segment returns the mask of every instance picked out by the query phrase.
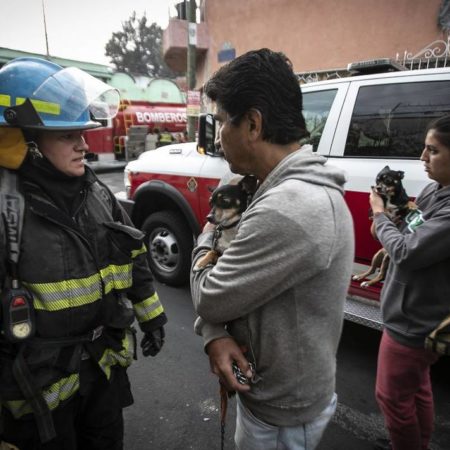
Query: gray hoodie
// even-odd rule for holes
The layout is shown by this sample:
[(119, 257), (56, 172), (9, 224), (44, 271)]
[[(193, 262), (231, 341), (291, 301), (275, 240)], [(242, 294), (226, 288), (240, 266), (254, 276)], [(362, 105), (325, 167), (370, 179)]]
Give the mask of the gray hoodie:
[(402, 344), (414, 347), (423, 347), (425, 338), (450, 312), (450, 284), (449, 280), (450, 268), (450, 187), (440, 188), (437, 183), (431, 183), (425, 187), (421, 194), (417, 197), (416, 202), (422, 213), (401, 231), (383, 214), (375, 217), (376, 231), (378, 238), (390, 256), (390, 262), (381, 297), (383, 319), (387, 332)]
[[(241, 221), (237, 236), (215, 266), (191, 275), (191, 287), (194, 306), (200, 317), (196, 323), (196, 331), (204, 337), (206, 343), (229, 334), (240, 344), (248, 348), (247, 358), (253, 362), (260, 380), (246, 394), (240, 394), (243, 402), (255, 416), (268, 423), (280, 426), (292, 426), (311, 421), (330, 403), (335, 387), (336, 353), (343, 323), (343, 306), (351, 275), (354, 252), (353, 223), (343, 196), (344, 175), (339, 169), (325, 164), (327, 159), (312, 153), (310, 146), (304, 146), (281, 161), (261, 184)], [(193, 263), (211, 247), (211, 232), (199, 236)]]

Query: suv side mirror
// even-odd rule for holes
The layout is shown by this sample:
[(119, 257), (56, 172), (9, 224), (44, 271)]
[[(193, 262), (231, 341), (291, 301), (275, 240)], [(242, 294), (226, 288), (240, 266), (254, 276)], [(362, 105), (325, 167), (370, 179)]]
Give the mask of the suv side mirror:
[(207, 114), (201, 114), (199, 117), (197, 150), (199, 153), (208, 155), (213, 156), (221, 156), (221, 152), (217, 151), (215, 145), (216, 130), (215, 123), (214, 115), (209, 113)]

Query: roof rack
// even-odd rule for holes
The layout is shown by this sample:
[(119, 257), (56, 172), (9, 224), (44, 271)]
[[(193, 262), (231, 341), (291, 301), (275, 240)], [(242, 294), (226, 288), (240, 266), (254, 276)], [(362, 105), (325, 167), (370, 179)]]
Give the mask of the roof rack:
[(383, 59), (378, 59), (361, 61), (348, 64), (347, 69), (352, 75), (361, 75), (378, 73), (400, 71), (407, 70), (407, 68), (395, 61), (391, 59), (387, 58), (381, 58)]

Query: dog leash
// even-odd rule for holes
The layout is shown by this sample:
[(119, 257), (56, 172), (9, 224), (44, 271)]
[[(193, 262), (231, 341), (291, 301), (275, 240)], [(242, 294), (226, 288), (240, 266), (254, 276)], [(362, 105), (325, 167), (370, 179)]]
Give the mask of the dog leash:
[[(227, 410), (228, 403), (228, 399), (233, 397), (237, 393), (234, 391), (227, 391), (223, 384), (219, 380), (220, 392), (220, 411), (221, 433), (221, 450), (224, 450), (225, 444), (225, 426)], [(240, 384), (256, 383), (261, 380), (260, 376), (256, 374), (254, 366), (251, 362), (248, 362), (253, 375), (251, 379), (248, 379), (242, 372), (238, 366), (234, 361), (232, 365), (234, 375)]]
[(227, 391), (223, 384), (219, 381), (220, 405), (220, 416), (221, 438), (221, 450), (225, 450), (225, 435), (226, 417), (228, 405), (228, 399), (233, 397), (237, 392), (231, 392)]
[(240, 219), (239, 217), (237, 220), (232, 223), (228, 225), (218, 224), (215, 229), (214, 231), (213, 240), (213, 247), (211, 248), (215, 249), (218, 241), (219, 240), (221, 236), (223, 231), (226, 230), (230, 229), (234, 227), (239, 223)]
[(225, 431), (226, 417), (228, 402), (228, 393), (225, 388), (219, 380), (219, 386), (220, 386), (219, 390), (220, 394), (220, 415), (221, 437), (221, 450), (224, 450), (225, 446)]

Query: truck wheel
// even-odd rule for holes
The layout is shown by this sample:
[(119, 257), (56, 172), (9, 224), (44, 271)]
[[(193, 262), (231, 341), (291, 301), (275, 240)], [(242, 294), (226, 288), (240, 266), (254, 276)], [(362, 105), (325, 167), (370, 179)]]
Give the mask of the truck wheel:
[(151, 214), (142, 225), (142, 230), (147, 234), (147, 241), (148, 259), (150, 267), (155, 278), (164, 283), (174, 286), (179, 286), (188, 282), (191, 262), (191, 255), (193, 248), (193, 236), (185, 220), (179, 213), (172, 211), (162, 211)]

